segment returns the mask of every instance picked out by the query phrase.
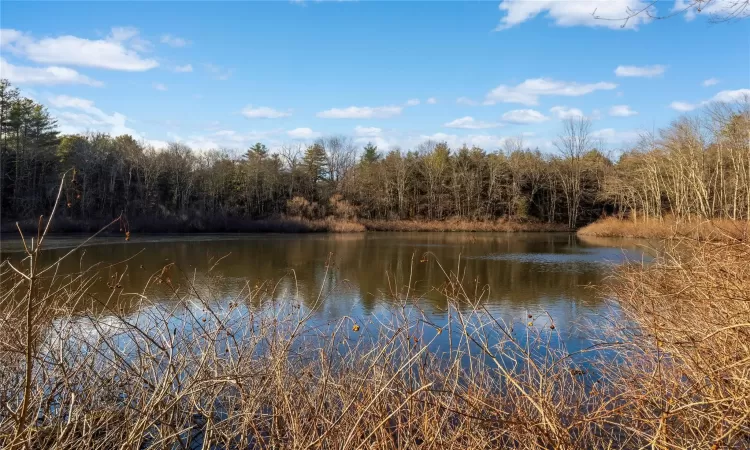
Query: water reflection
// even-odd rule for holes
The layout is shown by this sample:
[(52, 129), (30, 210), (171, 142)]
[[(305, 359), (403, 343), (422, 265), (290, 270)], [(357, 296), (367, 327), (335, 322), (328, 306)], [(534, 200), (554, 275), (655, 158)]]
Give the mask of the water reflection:
[[(552, 316), (561, 333), (573, 340), (575, 336), (573, 324), (605, 312), (605, 306), (591, 286), (600, 283), (611, 266), (629, 258), (640, 260), (643, 254), (637, 246), (623, 249), (620, 241), (584, 241), (571, 234), (559, 233), (510, 234), (500, 233), (368, 233), (364, 234), (135, 236), (127, 243), (121, 237), (99, 239), (68, 258), (60, 267), (59, 274), (74, 273), (95, 263), (102, 264), (91, 292), (100, 302), (115, 306), (129, 297), (123, 293), (142, 292), (153, 299), (169, 301), (171, 289), (148, 281), (166, 265), (172, 264), (168, 270), (171, 281), (182, 288), (193, 285), (197, 294), (216, 300), (235, 298), (254, 289), (265, 289), (267, 294), (279, 299), (293, 298), (310, 308), (315, 308), (319, 319), (331, 320), (344, 315), (367, 318), (387, 308), (395, 294), (405, 295), (408, 284), (410, 297), (436, 324), (445, 319), (446, 300), (441, 290), (446, 281), (446, 271), (457, 273), (470, 293), (480, 297), (489, 311), (508, 322), (523, 321), (528, 313), (539, 317), (546, 311)], [(51, 262), (67, 252), (77, 240), (49, 238), (44, 262)], [(2, 259), (20, 260), (19, 242), (3, 242)], [(113, 289), (112, 279), (118, 279), (121, 289)]]

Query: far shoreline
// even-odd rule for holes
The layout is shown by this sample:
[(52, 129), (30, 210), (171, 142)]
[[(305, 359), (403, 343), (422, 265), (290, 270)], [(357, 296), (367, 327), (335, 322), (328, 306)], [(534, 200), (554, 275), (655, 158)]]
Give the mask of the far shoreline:
[[(512, 220), (506, 219), (484, 220), (469, 220), (457, 218), (451, 218), (443, 220), (387, 220), (339, 219), (330, 217), (323, 219), (309, 219), (282, 216), (256, 220), (236, 219), (231, 218), (211, 221), (170, 219), (158, 220), (151, 220), (147, 218), (137, 218), (110, 225), (104, 233), (108, 235), (127, 232), (155, 234), (252, 233), (285, 233), (292, 234), (325, 233), (403, 232), (574, 232), (564, 224), (543, 222), (532, 220)], [(80, 233), (94, 233), (102, 229), (108, 222), (97, 220), (74, 220), (57, 216), (49, 233), (57, 235)], [(19, 227), (27, 237), (36, 233), (38, 221), (25, 220), (18, 221), (18, 228), (14, 220), (5, 222), (0, 226), (0, 233), (4, 238), (17, 233)]]

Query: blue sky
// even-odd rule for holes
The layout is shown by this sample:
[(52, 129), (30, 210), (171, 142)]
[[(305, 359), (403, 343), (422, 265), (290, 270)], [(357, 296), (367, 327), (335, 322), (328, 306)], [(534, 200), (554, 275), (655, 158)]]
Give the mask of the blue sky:
[[(650, 20), (644, 15), (626, 22), (593, 19), (591, 13), (619, 19), (627, 8), (645, 5), (644, 0), (570, 1), (541, 0), (489, 2), (396, 2), (76, 3), (2, 2), (2, 75), (57, 115), (63, 132), (101, 131), (132, 134), (159, 147), (176, 140), (201, 149), (213, 147), (244, 148), (259, 140), (274, 148), (284, 144), (305, 143), (325, 134), (350, 135), (360, 144), (373, 140), (383, 151), (395, 145), (408, 150), (427, 138), (446, 140), (452, 145), (477, 144), (490, 151), (499, 148), (506, 137), (523, 136), (528, 145), (550, 151), (562, 118), (583, 113), (592, 119), (592, 128), (614, 150), (634, 140), (639, 131), (664, 126), (682, 114), (697, 110), (710, 100), (735, 100), (750, 92), (750, 23), (746, 20), (716, 24), (691, 9), (666, 20)], [(687, 5), (681, 0), (657, 3), (661, 14)], [(715, 0), (707, 13), (721, 13), (722, 0)]]

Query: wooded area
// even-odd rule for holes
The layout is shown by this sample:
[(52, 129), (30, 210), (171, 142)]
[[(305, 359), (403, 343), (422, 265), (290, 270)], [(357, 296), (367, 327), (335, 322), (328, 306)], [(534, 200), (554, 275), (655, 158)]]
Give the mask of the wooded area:
[(23, 96), (4, 79), (0, 88), (2, 221), (31, 219), (50, 212), (62, 173), (71, 171), (65, 187), (63, 217), (82, 223), (97, 223), (124, 214), (132, 224), (150, 223), (149, 229), (182, 230), (223, 230), (246, 221), (283, 215), (315, 219), (331, 216), (351, 220), (443, 220), (449, 218), (478, 221), (499, 218), (567, 224), (571, 229), (607, 214), (637, 218), (673, 215), (679, 220), (694, 218), (750, 219), (750, 111), (747, 104), (712, 104), (699, 115), (681, 117), (663, 130), (642, 136), (636, 148), (624, 150), (615, 162), (599, 151), (587, 118), (565, 120), (555, 144), (558, 151), (550, 154), (527, 148), (521, 138), (506, 140), (503, 149), (462, 148), (452, 149), (444, 142), (427, 141), (413, 149), (381, 151), (371, 144), (360, 150), (352, 139), (341, 135), (323, 138), (306, 147), (294, 144), (272, 152), (259, 142), (241, 155), (228, 150), (195, 151), (177, 142), (159, 151), (126, 135), (114, 137), (104, 134), (60, 135), (47, 108)]

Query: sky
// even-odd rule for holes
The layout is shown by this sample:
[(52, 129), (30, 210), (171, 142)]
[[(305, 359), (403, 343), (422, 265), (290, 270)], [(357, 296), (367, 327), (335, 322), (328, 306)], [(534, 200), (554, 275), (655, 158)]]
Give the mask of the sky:
[(0, 75), (51, 111), (65, 134), (95, 131), (131, 135), (160, 149), (174, 141), (199, 149), (221, 148), (242, 150), (259, 141), (274, 149), (287, 144), (306, 144), (323, 135), (347, 135), (360, 145), (373, 141), (384, 152), (396, 146), (408, 151), (427, 139), (446, 141), (453, 147), (478, 145), (491, 152), (502, 147), (505, 138), (522, 136), (527, 146), (549, 152), (565, 118), (583, 115), (591, 119), (594, 136), (612, 151), (634, 143), (639, 133), (663, 127), (684, 114), (693, 114), (712, 101), (737, 101), (750, 92), (750, 19), (716, 23), (714, 19), (731, 0), (715, 0), (699, 14), (684, 0), (656, 2), (654, 13), (672, 17), (655, 21), (645, 14), (623, 21), (628, 8), (641, 9), (651, 3), (641, 0), (571, 1), (546, 0), (483, 2), (198, 2), (3, 2), (0, 13)]

